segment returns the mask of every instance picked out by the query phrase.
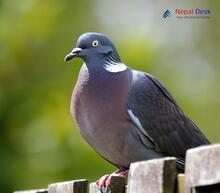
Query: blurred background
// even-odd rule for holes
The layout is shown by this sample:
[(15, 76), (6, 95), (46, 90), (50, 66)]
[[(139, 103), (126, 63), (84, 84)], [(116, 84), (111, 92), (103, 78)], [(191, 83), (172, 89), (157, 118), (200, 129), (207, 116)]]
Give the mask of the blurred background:
[[(201, 129), (211, 142), (216, 143), (220, 142), (220, 66), (219, 62), (220, 56), (220, 14), (218, 1), (190, 1), (174, 2), (170, 0), (166, 1), (141, 0), (137, 1), (127, 0), (114, 0), (110, 1), (96, 0), (71, 0), (0, 0), (0, 152), (0, 193), (7, 193), (17, 190), (45, 187), (50, 183), (81, 178), (86, 178), (93, 182), (104, 174), (112, 172), (116, 169), (97, 155), (80, 136), (74, 121), (71, 117), (69, 108), (71, 95), (82, 61), (78, 59), (67, 63), (63, 62), (64, 57), (74, 46), (79, 35), (85, 32), (92, 31), (104, 33), (111, 37), (117, 47), (123, 61), (131, 67), (151, 73), (159, 79), (168, 89), (183, 109)], [(188, 9), (195, 8), (209, 8), (212, 13), (210, 19), (178, 19), (174, 16), (166, 19), (161, 18), (166, 9), (172, 10), (176, 8)]]

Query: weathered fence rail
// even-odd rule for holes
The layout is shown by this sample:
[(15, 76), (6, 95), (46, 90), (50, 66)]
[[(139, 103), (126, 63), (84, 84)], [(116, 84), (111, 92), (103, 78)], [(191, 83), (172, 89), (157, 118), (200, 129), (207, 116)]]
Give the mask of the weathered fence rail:
[[(186, 165), (185, 174), (177, 174), (176, 165), (176, 159), (172, 157), (138, 162), (131, 164), (131, 165), (127, 181), (124, 177), (113, 176), (111, 180), (110, 184), (106, 192), (111, 193), (182, 193), (220, 193), (220, 144), (215, 145), (212, 145), (195, 148), (187, 151), (186, 160)], [(103, 190), (100, 190), (96, 184), (92, 182), (89, 186), (87, 180), (76, 180), (72, 181), (68, 181), (51, 184), (45, 189), (21, 191), (17, 191), (13, 193), (103, 193)]]

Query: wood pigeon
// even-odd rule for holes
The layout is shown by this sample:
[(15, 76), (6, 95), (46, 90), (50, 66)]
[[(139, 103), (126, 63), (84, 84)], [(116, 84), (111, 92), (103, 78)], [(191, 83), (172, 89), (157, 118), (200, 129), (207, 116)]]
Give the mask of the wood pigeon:
[[(74, 49), (65, 57), (65, 61), (68, 61), (75, 57), (81, 57), (85, 62), (82, 66), (72, 95), (71, 104), (71, 113), (76, 120), (82, 136), (94, 149), (99, 155), (120, 169), (113, 174), (122, 175), (126, 174), (129, 167), (132, 162), (157, 158), (168, 156), (175, 156), (177, 159), (177, 165), (179, 169), (184, 170), (185, 156), (187, 149), (210, 143), (195, 124), (187, 117), (174, 99), (164, 86), (154, 77), (147, 73), (138, 71), (130, 68), (122, 62), (118, 53), (112, 41), (105, 35), (98, 33), (90, 32), (80, 36)], [(97, 182), (101, 186), (106, 186), (110, 177), (106, 176)]]

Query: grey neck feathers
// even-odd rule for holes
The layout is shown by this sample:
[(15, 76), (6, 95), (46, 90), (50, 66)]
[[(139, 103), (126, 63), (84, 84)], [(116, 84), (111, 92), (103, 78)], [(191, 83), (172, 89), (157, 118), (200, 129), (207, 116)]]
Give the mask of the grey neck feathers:
[(128, 68), (127, 67), (124, 63), (122, 63), (120, 58), (118, 54), (117, 53), (113, 53), (115, 54), (112, 54), (106, 57), (105, 60), (104, 65), (104, 69), (108, 71), (109, 72), (116, 73), (124, 71)]
[(125, 71), (127, 68), (127, 66), (121, 62), (121, 60), (117, 52), (113, 52), (112, 54), (106, 55), (102, 57), (88, 58), (85, 61), (86, 65), (88, 68), (89, 72), (94, 74), (97, 75), (101, 74), (105, 72), (117, 73)]

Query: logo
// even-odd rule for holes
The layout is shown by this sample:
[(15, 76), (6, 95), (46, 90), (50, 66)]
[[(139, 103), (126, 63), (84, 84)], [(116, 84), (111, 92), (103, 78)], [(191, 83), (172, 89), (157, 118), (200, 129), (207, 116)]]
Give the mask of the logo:
[(172, 16), (172, 14), (170, 10), (166, 10), (163, 14), (163, 18), (166, 19), (164, 18), (168, 18)]
[(197, 18), (195, 19), (204, 18), (210, 18), (212, 13), (210, 9), (205, 9), (195, 8), (185, 9), (178, 8), (171, 10), (172, 9), (168, 9), (164, 12), (162, 17), (163, 19), (170, 18), (171, 16), (175, 18), (176, 17), (178, 19), (188, 19)]

